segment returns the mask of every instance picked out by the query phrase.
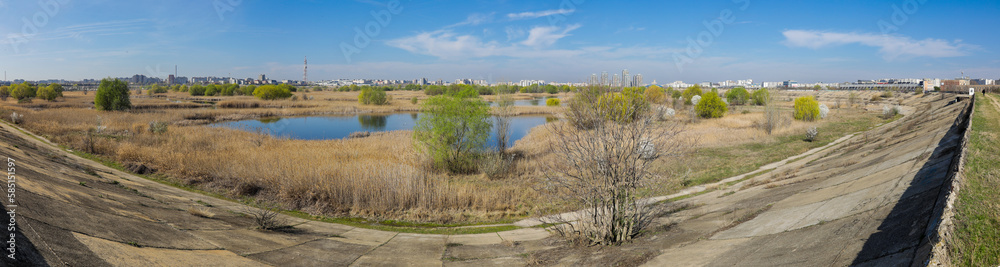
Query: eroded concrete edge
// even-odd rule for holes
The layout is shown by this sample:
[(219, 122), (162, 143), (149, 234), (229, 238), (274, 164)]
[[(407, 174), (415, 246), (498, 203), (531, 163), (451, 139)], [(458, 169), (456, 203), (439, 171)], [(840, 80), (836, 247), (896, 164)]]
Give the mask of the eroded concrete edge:
[(969, 101), (966, 110), (960, 117), (961, 128), (964, 133), (960, 142), (958, 157), (954, 157), (949, 169), (949, 173), (945, 185), (942, 189), (932, 214), (940, 214), (940, 216), (931, 218), (926, 230), (924, 239), (918, 247), (911, 266), (951, 266), (951, 261), (948, 253), (948, 249), (954, 228), (954, 217), (955, 203), (962, 185), (965, 180), (963, 172), (967, 156), (967, 147), (971, 131), (971, 120), (975, 111), (975, 95)]

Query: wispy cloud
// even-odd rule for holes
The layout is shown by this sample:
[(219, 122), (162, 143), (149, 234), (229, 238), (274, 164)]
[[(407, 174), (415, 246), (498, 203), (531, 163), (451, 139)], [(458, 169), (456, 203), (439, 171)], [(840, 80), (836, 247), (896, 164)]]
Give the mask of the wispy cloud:
[(581, 27), (579, 24), (574, 24), (563, 28), (555, 26), (540, 26), (532, 28), (529, 32), (528, 38), (522, 42), (523, 45), (535, 47), (544, 47), (551, 46), (560, 39), (570, 35), (568, 33)]
[[(49, 32), (41, 32), (34, 36), (30, 41), (45, 41), (65, 39), (70, 39), (85, 40), (90, 36), (100, 36), (123, 35), (133, 34), (137, 31), (149, 31), (152, 24), (150, 20), (144, 19), (136, 19), (134, 20), (128, 20), (110, 21), (86, 24), (81, 24), (58, 28)], [(10, 42), (8, 40), (0, 40), (0, 43)]]
[(969, 50), (975, 46), (963, 44), (958, 40), (951, 42), (946, 40), (930, 38), (918, 41), (906, 36), (857, 33), (845, 33), (803, 30), (788, 30), (783, 32), (786, 39), (783, 43), (790, 47), (802, 47), (814, 49), (820, 49), (825, 47), (854, 44), (877, 47), (885, 60), (890, 61), (902, 57), (932, 57), (936, 58), (965, 56), (969, 54)]
[(473, 26), (489, 22), (493, 20), (495, 13), (485, 14), (478, 13), (474, 13), (469, 15), (465, 21), (450, 25), (444, 28), (450, 28), (460, 26), (468, 25)]
[(567, 15), (575, 12), (575, 9), (557, 9), (555, 10), (547, 10), (543, 11), (531, 12), (511, 13), (507, 15), (508, 18), (514, 20), (527, 19), (531, 19), (549, 16), (556, 15)]
[(671, 54), (683, 50), (663, 47), (631, 47), (601, 46), (579, 47), (568, 49), (555, 49), (549, 48), (572, 31), (582, 26), (576, 24), (563, 27), (538, 26), (530, 30), (529, 36), (525, 40), (504, 42), (494, 41), (485, 41), (478, 36), (457, 34), (453, 31), (448, 29), (422, 33), (412, 36), (388, 41), (387, 45), (408, 51), (415, 54), (426, 55), (448, 60), (459, 60), (478, 59), (492, 57), (502, 57), (526, 59), (537, 59), (541, 58), (556, 59), (571, 59), (583, 56), (590, 56), (607, 59), (620, 60), (628, 58), (657, 59), (663, 60), (669, 58)]

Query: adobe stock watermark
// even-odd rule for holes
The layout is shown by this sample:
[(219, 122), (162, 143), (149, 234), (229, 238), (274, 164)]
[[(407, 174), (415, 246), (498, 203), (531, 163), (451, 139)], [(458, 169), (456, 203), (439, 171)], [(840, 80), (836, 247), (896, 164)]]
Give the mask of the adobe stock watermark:
[(389, 26), (392, 21), (393, 16), (399, 15), (403, 10), (399, 0), (391, 0), (386, 3), (385, 9), (378, 11), (369, 11), (373, 19), (363, 26), (363, 30), (361, 27), (354, 27), (355, 34), (352, 45), (346, 42), (341, 42), (340, 47), (345, 58), (349, 65), (352, 61), (352, 55), (360, 54), (362, 49), (366, 48), (371, 43), (372, 39), (378, 36), (384, 28)]
[(27, 17), (22, 17), (23, 26), (22, 25), (20, 34), (12, 34), (8, 35), (9, 42), (11, 45), (15, 53), (20, 53), (20, 45), (28, 42), (39, 33), (39, 29), (45, 27), (51, 19), (58, 15), (62, 6), (71, 1), (69, 0), (48, 0), (46, 1), (38, 1), (41, 10), (33, 14), (30, 19)]
[(236, 7), (240, 6), (243, 0), (214, 0), (212, 4), (217, 13), (220, 21), (225, 21), (225, 14), (228, 13), (234, 12)]
[(895, 4), (891, 6), (893, 12), (890, 16), (889, 22), (881, 18), (877, 23), (877, 25), (884, 36), (887, 36), (895, 32), (899, 31), (899, 29), (909, 21), (910, 16), (915, 14), (919, 11), (921, 6), (925, 4), (928, 0), (907, 0), (903, 2), (902, 7)]
[[(587, 1), (584, 0), (562, 0), (558, 7), (559, 10), (571, 10), (575, 11), (579, 5), (581, 5)], [(564, 13), (558, 13), (546, 17), (551, 25), (554, 26), (560, 23), (567, 21), (568, 15)]]
[(15, 201), (16, 193), (16, 168), (15, 159), (8, 157), (7, 170), (7, 204), (6, 206), (9, 219), (6, 228), (9, 235), (4, 237), (6, 244), (3, 249), (7, 251), (6, 256), (10, 260), (16, 260), (17, 242), (17, 234), (15, 234), (17, 227), (16, 211), (17, 205)]
[[(688, 44), (683, 54), (676, 52), (673, 55), (674, 62), (679, 72), (683, 72), (684, 65), (694, 62), (695, 59), (701, 56), (705, 49), (711, 46), (717, 38), (723, 34), (727, 25), (734, 23), (736, 19), (734, 12), (730, 9), (725, 9), (720, 12), (719, 17), (709, 21), (702, 21), (705, 29), (695, 37), (688, 36), (686, 40)], [(738, 4), (739, 11), (746, 11), (750, 6), (750, 0), (732, 0), (733, 4)]]

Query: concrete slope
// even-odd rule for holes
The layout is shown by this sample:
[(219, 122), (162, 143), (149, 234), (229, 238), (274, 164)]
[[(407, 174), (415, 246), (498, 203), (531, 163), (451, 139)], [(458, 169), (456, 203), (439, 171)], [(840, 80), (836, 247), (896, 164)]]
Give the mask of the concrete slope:
[[(15, 161), (15, 208), (15, 231), (0, 230), (5, 241), (14, 233), (15, 252), (12, 259), (5, 257), (0, 266), (325, 266), (373, 265), (438, 266), (462, 262), (463, 256), (454, 252), (479, 246), (504, 248), (471, 254), (478, 264), (523, 264), (524, 249), (511, 249), (503, 244), (541, 240), (551, 235), (543, 229), (533, 228), (479, 235), (421, 235), (379, 231), (281, 216), (292, 228), (277, 232), (255, 230), (251, 219), (241, 214), (247, 212), (247, 206), (175, 188), (116, 170), (76, 156), (5, 123), (0, 123), (0, 154)], [(193, 215), (202, 211), (214, 214), (208, 218)], [(446, 263), (445, 258), (455, 259)]]
[(670, 231), (647, 245), (659, 248), (662, 254), (645, 263), (650, 266), (822, 266), (905, 266), (918, 263), (927, 252), (916, 253), (928, 233), (927, 228), (940, 194), (962, 134), (956, 122), (969, 101), (948, 105), (948, 101), (932, 97), (915, 98), (907, 104), (916, 108), (915, 113), (895, 122), (856, 136), (841, 144), (800, 160), (786, 164), (768, 173), (720, 190), (683, 201), (690, 208), (659, 219), (658, 223), (669, 227)]

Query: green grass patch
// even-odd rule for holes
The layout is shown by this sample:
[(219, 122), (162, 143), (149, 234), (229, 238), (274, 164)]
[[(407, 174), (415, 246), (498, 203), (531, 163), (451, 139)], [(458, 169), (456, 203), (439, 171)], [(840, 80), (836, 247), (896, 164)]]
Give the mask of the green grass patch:
[(967, 159), (964, 171), (965, 181), (957, 197), (953, 246), (949, 249), (954, 266), (1000, 266), (1000, 204), (1000, 172), (996, 166), (1000, 166), (1000, 137), (1000, 111), (990, 102), (996, 99), (978, 96), (975, 101), (975, 112), (971, 122), (972, 126), (967, 151)]
[[(803, 140), (804, 134), (792, 134), (776, 137), (776, 142), (743, 144), (732, 147), (706, 148), (687, 155), (686, 165), (676, 167), (688, 168), (692, 170), (691, 176), (686, 179), (683, 184), (684, 187), (713, 183), (731, 177), (756, 170), (762, 166), (804, 153), (812, 149), (824, 146), (846, 135), (870, 129), (886, 122), (873, 114), (865, 113), (853, 116), (844, 121), (829, 122), (818, 127), (819, 135), (815, 142), (807, 142)], [(674, 173), (684, 173), (680, 170), (673, 170)]]

